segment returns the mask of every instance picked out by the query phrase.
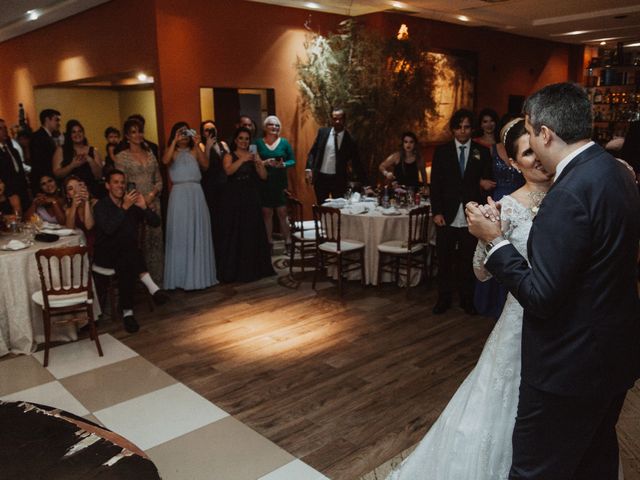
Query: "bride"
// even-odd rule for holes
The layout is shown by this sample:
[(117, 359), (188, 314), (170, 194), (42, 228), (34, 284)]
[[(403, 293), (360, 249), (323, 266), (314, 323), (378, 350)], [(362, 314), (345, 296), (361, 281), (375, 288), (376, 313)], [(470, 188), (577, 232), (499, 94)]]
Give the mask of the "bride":
[[(523, 309), (510, 293), (501, 315), (486, 343), (476, 366), (459, 388), (441, 415), (411, 455), (389, 476), (387, 480), (500, 480), (507, 479), (512, 459), (511, 439), (517, 410), (520, 379), (521, 349), (521, 336)], [(501, 226), (504, 235), (526, 259), (526, 244), (533, 219), (544, 196), (552, 182), (552, 175), (546, 172), (529, 146), (529, 138), (522, 118), (517, 118), (503, 126), (501, 136), (512, 166), (522, 173), (526, 181), (523, 187), (501, 199)], [(474, 257), (474, 271), (481, 282), (490, 279), (490, 273), (484, 269), (485, 245), (479, 241)]]

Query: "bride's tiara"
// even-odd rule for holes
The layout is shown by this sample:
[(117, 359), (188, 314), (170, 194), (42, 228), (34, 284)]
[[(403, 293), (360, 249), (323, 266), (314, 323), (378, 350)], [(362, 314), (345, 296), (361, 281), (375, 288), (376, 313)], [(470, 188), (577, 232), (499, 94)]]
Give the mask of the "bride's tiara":
[(524, 118), (520, 117), (516, 117), (503, 126), (500, 133), (500, 140), (501, 138), (503, 144), (505, 144), (506, 138), (507, 135), (509, 131), (514, 125), (520, 121), (524, 120)]

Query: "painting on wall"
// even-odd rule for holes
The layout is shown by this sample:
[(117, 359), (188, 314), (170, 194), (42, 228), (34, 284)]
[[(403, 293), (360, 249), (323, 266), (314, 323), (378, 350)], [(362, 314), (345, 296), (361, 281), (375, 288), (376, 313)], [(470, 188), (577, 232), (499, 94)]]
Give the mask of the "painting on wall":
[(448, 123), (453, 113), (460, 108), (466, 108), (473, 111), (475, 95), (476, 60), (475, 55), (434, 52), (426, 52), (435, 68), (434, 90), (435, 112), (426, 116), (427, 127), (419, 139), (423, 142), (432, 143), (444, 142), (452, 139)]

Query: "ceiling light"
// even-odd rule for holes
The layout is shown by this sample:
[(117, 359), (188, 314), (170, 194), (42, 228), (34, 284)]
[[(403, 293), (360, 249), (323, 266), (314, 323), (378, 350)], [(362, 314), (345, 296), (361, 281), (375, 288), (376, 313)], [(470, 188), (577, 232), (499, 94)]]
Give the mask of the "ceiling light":
[(600, 45), (606, 45), (606, 41), (602, 41), (601, 40)]
[(577, 31), (573, 31), (559, 34), (552, 35), (555, 36), (573, 36), (582, 35), (590, 32), (591, 31), (575, 30)]
[(627, 47), (640, 47), (640, 42), (636, 42), (638, 43), (634, 43), (625, 45)]
[(466, 22), (468, 22), (472, 20), (468, 17), (464, 15), (458, 15), (456, 18), (461, 21)]
[(141, 72), (137, 75), (137, 79), (141, 82), (146, 82), (150, 79), (149, 78), (146, 74)]
[(321, 7), (318, 3), (312, 2), (305, 2), (305, 6), (312, 9), (318, 9)]
[(40, 16), (40, 12), (39, 11), (34, 9), (35, 10), (30, 10), (26, 12), (27, 20), (29, 21), (33, 21), (37, 20)]
[(407, 5), (401, 2), (396, 1), (392, 1), (391, 4), (392, 7), (398, 9), (404, 9), (408, 8)]

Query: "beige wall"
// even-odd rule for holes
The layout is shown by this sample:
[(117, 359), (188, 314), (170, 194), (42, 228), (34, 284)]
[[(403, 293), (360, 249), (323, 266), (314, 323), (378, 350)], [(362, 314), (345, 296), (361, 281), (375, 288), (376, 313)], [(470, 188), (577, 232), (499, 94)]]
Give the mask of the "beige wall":
[[(64, 131), (66, 122), (71, 119), (77, 119), (84, 127), (86, 136), (90, 144), (97, 148), (103, 157), (105, 142), (103, 134), (106, 127), (111, 125), (118, 126), (122, 124), (120, 119), (118, 99), (118, 92), (113, 90), (74, 88), (42, 88), (34, 90), (36, 111), (40, 111), (46, 108), (52, 108), (61, 112), (62, 120), (62, 130)], [(38, 125), (36, 120), (32, 125)]]
[(157, 144), (158, 140), (154, 93), (152, 90), (115, 90), (84, 88), (40, 88), (35, 90), (35, 102), (36, 110), (40, 111), (45, 108), (52, 108), (61, 112), (62, 116), (63, 130), (67, 121), (72, 118), (80, 121), (85, 128), (85, 132), (90, 144), (97, 148), (104, 158), (105, 153), (104, 149), (106, 142), (104, 138), (104, 130), (109, 126), (113, 126), (121, 130), (125, 119), (133, 113), (141, 113), (146, 119), (145, 137)]

